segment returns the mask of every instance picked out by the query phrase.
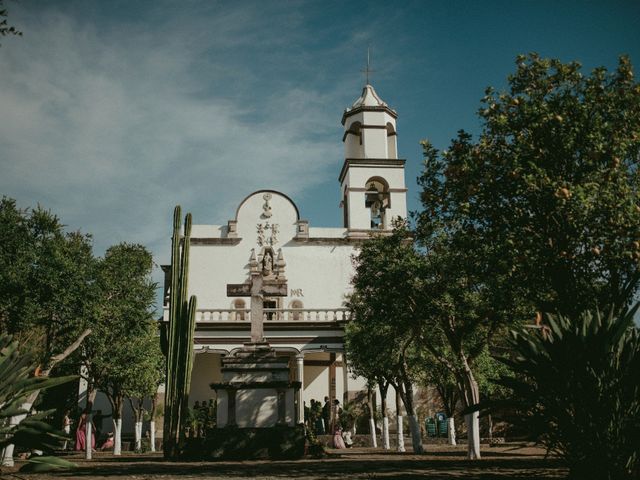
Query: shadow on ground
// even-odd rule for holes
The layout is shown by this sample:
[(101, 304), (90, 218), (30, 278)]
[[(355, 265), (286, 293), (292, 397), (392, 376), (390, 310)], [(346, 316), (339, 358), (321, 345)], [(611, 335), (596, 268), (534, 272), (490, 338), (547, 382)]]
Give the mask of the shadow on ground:
[(240, 479), (248, 478), (271, 479), (299, 479), (312, 480), (330, 478), (361, 479), (410, 479), (453, 480), (457, 479), (474, 480), (485, 480), (515, 478), (520, 479), (563, 478), (566, 472), (556, 458), (546, 458), (542, 455), (516, 451), (486, 451), (482, 460), (471, 462), (466, 460), (464, 450), (450, 450), (434, 451), (422, 456), (410, 454), (375, 452), (369, 449), (347, 451), (332, 451), (328, 458), (291, 461), (202, 462), (176, 462), (164, 461), (161, 456), (127, 455), (122, 457), (100, 456), (91, 462), (75, 459), (79, 466), (76, 470), (41, 476), (37, 479), (85, 479), (146, 478)]

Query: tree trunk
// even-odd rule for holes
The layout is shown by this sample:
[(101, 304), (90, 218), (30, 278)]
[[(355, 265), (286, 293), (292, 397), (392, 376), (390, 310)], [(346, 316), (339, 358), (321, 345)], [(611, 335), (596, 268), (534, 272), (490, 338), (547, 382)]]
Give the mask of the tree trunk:
[(139, 398), (135, 404), (133, 398), (129, 398), (129, 402), (131, 407), (134, 414), (135, 421), (134, 432), (134, 439), (135, 451), (139, 452), (142, 447), (141, 443), (142, 439), (142, 431), (144, 410), (143, 407), (144, 398)]
[(480, 446), (479, 423), (479, 413), (478, 411), (465, 415), (465, 422), (467, 427), (468, 447), (467, 458), (471, 460), (482, 458), (480, 456)]
[(387, 404), (386, 399), (389, 383), (382, 381), (378, 381), (378, 384), (381, 397), (382, 421), (382, 445), (385, 450), (390, 450), (389, 427), (389, 421), (387, 413)]
[[(4, 449), (2, 453), (2, 466), (7, 466), (11, 467), (14, 466), (14, 461), (13, 456), (14, 448), (14, 444), (9, 444)], [(39, 390), (31, 393), (27, 398), (20, 408), (28, 412), (30, 411), (39, 394)], [(22, 422), (27, 417), (27, 413), (10, 417), (9, 422), (9, 426), (14, 428)]]
[(150, 415), (150, 451), (155, 453), (156, 449), (155, 446), (156, 438), (155, 419), (155, 415), (157, 403), (157, 393), (152, 394), (152, 399)]
[(493, 425), (492, 418), (491, 414), (488, 414), (487, 418), (488, 422), (488, 433), (489, 443), (491, 446), (493, 439)]
[[(479, 389), (471, 369), (464, 354), (460, 354), (460, 359), (464, 369), (461, 373), (463, 388), (463, 396), (465, 407), (470, 407), (479, 403)], [(480, 450), (479, 411), (465, 415), (465, 421), (467, 429), (468, 449), (467, 454), (467, 458), (472, 460), (481, 458)]]
[(85, 460), (92, 460), (92, 440), (93, 436), (92, 425), (92, 410), (95, 399), (97, 392), (95, 388), (90, 385), (89, 384), (87, 392), (87, 398), (86, 413), (87, 417), (85, 427)]
[(456, 438), (455, 425), (455, 421), (453, 416), (449, 417), (448, 418), (448, 441), (449, 445), (457, 445)]
[(142, 443), (141, 445), (142, 437), (142, 430), (143, 422), (139, 420), (135, 422), (135, 450), (139, 452), (142, 448)]
[(375, 413), (373, 403), (373, 395), (372, 388), (368, 386), (367, 395), (367, 402), (369, 410), (370, 417), (369, 421), (370, 425), (371, 443), (373, 448), (377, 448), (376, 426), (375, 423)]
[(121, 418), (116, 418), (114, 413), (113, 423), (114, 425), (114, 450), (113, 455), (122, 455), (122, 440), (121, 436), (122, 420)]
[(92, 447), (93, 430), (92, 428), (93, 424), (92, 423), (93, 417), (91, 411), (87, 412), (85, 428), (85, 459), (90, 460), (92, 459), (93, 448)]
[(107, 394), (108, 397), (112, 406), (114, 430), (114, 449), (113, 454), (119, 456), (122, 452), (122, 412), (124, 400), (121, 393), (119, 392), (113, 394)]
[(156, 452), (155, 444), (156, 442), (156, 437), (155, 420), (156, 419), (152, 418), (150, 424), (150, 451), (152, 452)]
[(403, 422), (403, 418), (401, 408), (401, 402), (402, 404), (401, 395), (396, 387), (396, 411), (397, 433), (397, 452), (406, 452), (404, 441)]
[(400, 394), (405, 406), (405, 409), (409, 418), (409, 422), (412, 440), (412, 445), (414, 453), (419, 454), (425, 453), (422, 444), (420, 427), (418, 419), (413, 406), (413, 386), (409, 380), (401, 382), (400, 387)]

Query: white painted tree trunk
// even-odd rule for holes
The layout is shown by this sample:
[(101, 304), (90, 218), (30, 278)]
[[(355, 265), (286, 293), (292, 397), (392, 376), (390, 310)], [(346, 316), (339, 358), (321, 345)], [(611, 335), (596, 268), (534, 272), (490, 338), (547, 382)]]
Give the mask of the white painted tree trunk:
[(389, 426), (389, 420), (386, 414), (383, 418), (382, 431), (382, 439), (383, 447), (386, 451), (390, 449)]
[(405, 452), (406, 450), (404, 442), (403, 420), (403, 416), (402, 415), (398, 415), (396, 416), (397, 426), (397, 451), (400, 452)]
[[(7, 466), (11, 467), (14, 466), (13, 452), (14, 452), (14, 444), (9, 444), (3, 449), (2, 454), (2, 466)], [(14, 427), (19, 424), (26, 418), (27, 414), (23, 414), (19, 415), (10, 417), (9, 422), (9, 427)], [(30, 411), (34, 401), (37, 396), (39, 391), (35, 393), (35, 395), (32, 402), (29, 397), (26, 402), (21, 405), (21, 408), (26, 411)]]
[(114, 455), (121, 455), (122, 453), (121, 428), (122, 426), (122, 418), (113, 419), (114, 429)]
[(92, 446), (92, 438), (93, 434), (92, 427), (92, 414), (89, 412), (87, 415), (87, 420), (85, 426), (85, 459), (90, 460), (92, 459), (92, 455), (93, 451)]
[(156, 440), (155, 419), (151, 419), (150, 426), (150, 449), (151, 453), (156, 451), (155, 444)]
[(372, 446), (373, 448), (377, 448), (377, 444), (376, 429), (375, 422), (373, 418), (370, 418), (370, 426), (371, 438)]
[(479, 411), (475, 411), (475, 412), (465, 415), (465, 420), (467, 429), (468, 447), (467, 458), (472, 460), (481, 458), (480, 451), (479, 415)]
[(143, 422), (141, 421), (136, 421), (135, 424), (135, 449), (136, 451), (140, 451), (142, 446), (141, 444), (142, 436), (142, 428)]
[(456, 438), (455, 425), (455, 421), (453, 417), (449, 417), (448, 420), (448, 441), (449, 445), (457, 445)]
[(425, 453), (422, 444), (421, 433), (417, 415), (410, 415), (409, 418), (410, 427), (412, 439), (412, 444), (414, 453), (419, 454)]
[[(86, 336), (87, 336), (91, 333), (91, 329), (86, 329), (74, 342), (61, 353), (51, 357), (46, 368), (39, 374), (43, 377), (48, 377), (54, 366), (59, 362), (65, 359), (78, 348)], [(9, 444), (2, 450), (1, 457), (1, 466), (14, 466), (13, 454), (14, 450), (14, 444)], [(30, 411), (39, 394), (40, 390), (36, 390), (27, 396), (26, 402), (21, 405), (23, 410)], [(9, 419), (9, 425), (13, 426), (17, 425), (25, 419), (28, 414), (24, 414), (20, 415), (14, 416)]]

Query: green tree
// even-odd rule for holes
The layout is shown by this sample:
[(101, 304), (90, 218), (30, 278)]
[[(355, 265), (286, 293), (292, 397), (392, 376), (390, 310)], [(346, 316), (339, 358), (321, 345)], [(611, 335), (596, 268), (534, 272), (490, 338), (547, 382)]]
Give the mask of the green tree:
[(0, 330), (13, 335), (34, 353), (43, 370), (48, 368), (52, 358), (60, 354), (81, 335), (92, 312), (95, 294), (94, 283), (95, 267), (90, 236), (75, 232), (66, 233), (58, 217), (41, 207), (23, 210), (19, 209), (14, 200), (4, 197), (0, 202)]
[(372, 446), (377, 447), (375, 419), (375, 408), (373, 402), (373, 389), (377, 384), (381, 397), (381, 409), (383, 418), (382, 437), (383, 448), (389, 449), (389, 434), (386, 401), (386, 396), (390, 383), (389, 379), (393, 377), (393, 365), (388, 361), (387, 350), (371, 349), (372, 345), (380, 343), (380, 331), (370, 330), (370, 318), (368, 322), (366, 315), (371, 314), (365, 304), (366, 300), (356, 291), (349, 299), (349, 306), (356, 317), (364, 320), (349, 322), (346, 327), (345, 348), (349, 355), (349, 365), (353, 373), (368, 380), (368, 394), (367, 399)]
[(118, 456), (121, 452), (121, 436), (122, 410), (126, 395), (126, 389), (135, 375), (142, 375), (141, 366), (146, 353), (145, 349), (149, 347), (149, 332), (154, 324), (153, 311), (155, 292), (155, 284), (151, 281), (152, 257), (145, 247), (135, 244), (121, 243), (108, 249), (98, 268), (97, 281), (99, 300), (97, 312), (93, 322), (93, 334), (86, 343), (84, 364), (89, 382), (87, 411), (90, 413), (95, 392), (99, 390), (107, 396), (112, 408), (115, 441), (114, 454)]
[(614, 73), (599, 67), (586, 77), (577, 62), (566, 64), (532, 55), (518, 57), (516, 72), (508, 78), (508, 91), (500, 92), (488, 88), (479, 112), (483, 129), (476, 141), (462, 130), (441, 156), (428, 142), (424, 142), (425, 168), (419, 180), (422, 187), (421, 237), (429, 237), (439, 229), (455, 226), (474, 242), (463, 247), (478, 249), (477, 255), (483, 255), (481, 274), (486, 287), (493, 290), (493, 301), (501, 308), (519, 307), (516, 316), (533, 319), (535, 312), (558, 312), (575, 317), (579, 312), (607, 303), (608, 298), (615, 297), (638, 268), (640, 257), (639, 153), (640, 149), (640, 86), (634, 81), (632, 68), (628, 58), (622, 56)]
[[(21, 345), (21, 351), (29, 351), (37, 363), (37, 375), (47, 378), (57, 365), (73, 355), (90, 331), (87, 327), (87, 319), (93, 311), (95, 292), (94, 286), (95, 264), (91, 249), (90, 237), (77, 232), (66, 233), (60, 220), (50, 212), (40, 207), (23, 210), (18, 208), (14, 200), (4, 197), (0, 202), (0, 332), (11, 334)], [(9, 445), (3, 452), (3, 465), (13, 465), (13, 446)], [(25, 400), (23, 409), (29, 411), (37, 398), (39, 391), (34, 389)], [(10, 423), (16, 424), (23, 420), (23, 415), (10, 419)]]
[(378, 370), (394, 387), (401, 397), (409, 418), (414, 452), (423, 453), (420, 430), (413, 400), (413, 387), (417, 379), (415, 342), (417, 338), (415, 325), (419, 319), (417, 295), (421, 288), (419, 272), (420, 259), (405, 228), (399, 228), (390, 236), (375, 237), (364, 243), (355, 261), (356, 270), (352, 282), (354, 291), (349, 300), (349, 306), (353, 313), (353, 319), (346, 326), (346, 343), (351, 364), (365, 374), (376, 375), (374, 367), (376, 363), (380, 366)]
[[(155, 418), (156, 396), (159, 385), (164, 382), (165, 368), (164, 357), (160, 349), (160, 342), (157, 325), (149, 324), (147, 330), (142, 332), (140, 336), (136, 341), (136, 350), (137, 358), (131, 363), (132, 369), (123, 386), (124, 394), (128, 397), (135, 417), (135, 450), (141, 450), (142, 430), (145, 414), (149, 413), (149, 419), (151, 424), (150, 431), (151, 451), (155, 451)], [(146, 399), (151, 402), (151, 409), (148, 413), (144, 407)]]
[[(473, 240), (468, 233), (456, 228), (440, 229), (430, 237), (421, 237), (421, 242), (427, 248), (418, 274), (422, 280), (419, 300), (421, 319), (416, 325), (416, 335), (422, 348), (454, 377), (463, 407), (469, 407), (479, 402), (480, 394), (477, 360), (500, 333), (506, 317), (496, 308), (490, 291), (477, 273), (482, 268), (478, 263), (480, 248), (472, 249)], [(468, 459), (480, 458), (478, 413), (465, 414), (467, 433)]]

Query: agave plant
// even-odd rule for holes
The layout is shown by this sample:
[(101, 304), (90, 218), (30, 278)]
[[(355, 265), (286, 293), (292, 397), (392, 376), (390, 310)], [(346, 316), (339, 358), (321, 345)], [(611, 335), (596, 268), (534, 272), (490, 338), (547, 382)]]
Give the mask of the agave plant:
[[(46, 389), (76, 379), (77, 375), (57, 378), (32, 376), (36, 369), (36, 361), (30, 353), (23, 353), (18, 350), (18, 343), (10, 335), (0, 334), (0, 449), (12, 444), (30, 450), (50, 451), (58, 447), (66, 438), (64, 433), (55, 429), (43, 420), (53, 411), (46, 411), (33, 415), (22, 408), (29, 395), (36, 391)], [(25, 466), (21, 470), (38, 472), (52, 469), (74, 467), (73, 463), (51, 456), (40, 456), (30, 458)], [(26, 416), (19, 424), (15, 425), (8, 421), (11, 417)]]
[(583, 313), (578, 319), (549, 315), (542, 330), (521, 330), (512, 334), (513, 357), (498, 359), (512, 368), (514, 376), (501, 378), (498, 382), (512, 391), (511, 400), (488, 406), (494, 410), (507, 406), (517, 413), (511, 419), (526, 428), (551, 451), (556, 453), (568, 463), (571, 478), (617, 479), (638, 478), (640, 451), (640, 333), (634, 322), (634, 316), (638, 310), (638, 305), (619, 314), (614, 308), (607, 316), (599, 311)]

